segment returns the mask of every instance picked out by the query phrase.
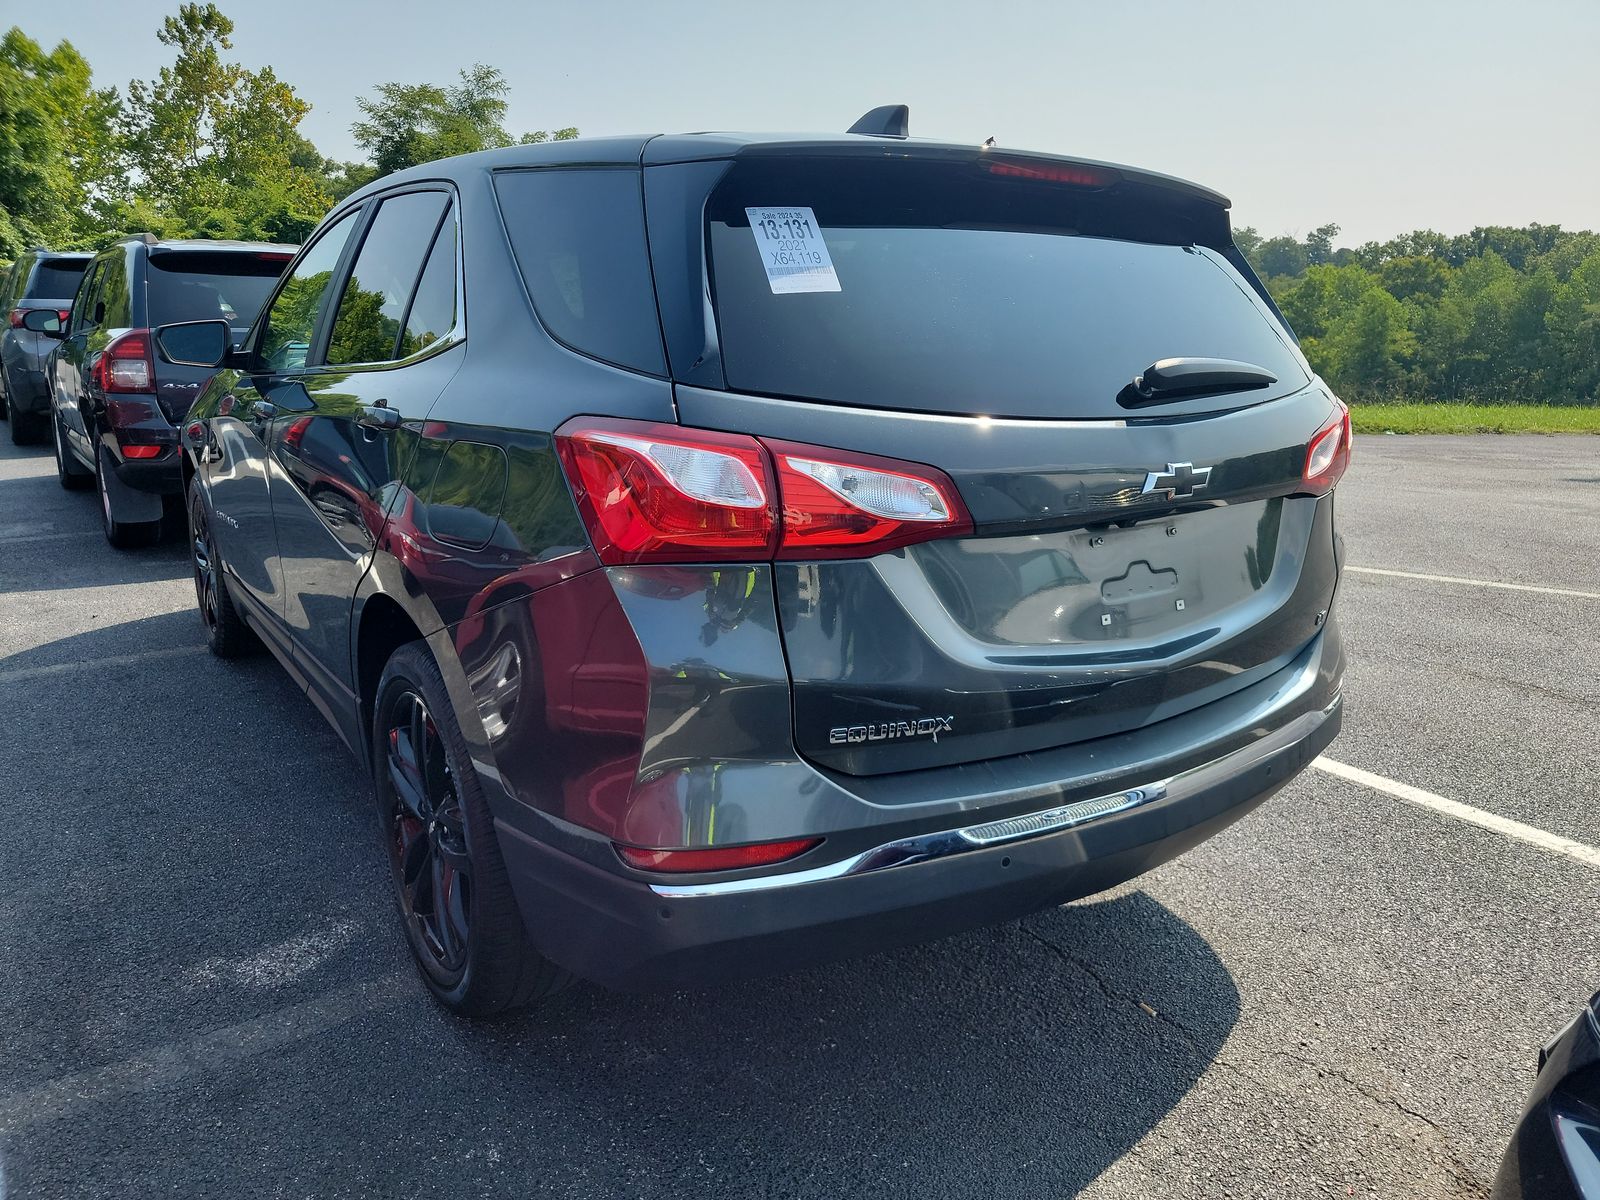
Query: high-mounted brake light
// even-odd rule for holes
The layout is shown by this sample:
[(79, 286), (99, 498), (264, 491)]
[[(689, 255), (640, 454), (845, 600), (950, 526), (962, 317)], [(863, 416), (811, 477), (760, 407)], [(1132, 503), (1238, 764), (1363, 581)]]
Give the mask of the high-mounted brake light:
[(1335, 486), (1348, 468), (1353, 448), (1353, 438), (1349, 408), (1335, 397), (1336, 411), (1311, 438), (1308, 444), (1303, 476), (1307, 489), (1318, 494), (1324, 493)]
[(1121, 174), (1113, 170), (1073, 164), (1003, 159), (984, 159), (984, 167), (990, 174), (1003, 177), (1061, 183), (1082, 187), (1099, 188), (1111, 186), (1121, 181)]
[(600, 560), (608, 565), (642, 562), (697, 561), (703, 562), (864, 557), (923, 540), (971, 532), (972, 522), (950, 478), (934, 468), (875, 456), (674, 425), (579, 417), (556, 432), (557, 448)]
[(819, 845), (823, 839), (810, 838), (738, 846), (675, 850), (640, 848), (613, 842), (616, 853), (626, 864), (639, 870), (682, 873), (716, 871), (765, 866), (795, 858)]
[(147, 393), (153, 390), (154, 375), (149, 334), (146, 329), (134, 329), (121, 334), (108, 343), (95, 363), (92, 373), (96, 385), (105, 393)]

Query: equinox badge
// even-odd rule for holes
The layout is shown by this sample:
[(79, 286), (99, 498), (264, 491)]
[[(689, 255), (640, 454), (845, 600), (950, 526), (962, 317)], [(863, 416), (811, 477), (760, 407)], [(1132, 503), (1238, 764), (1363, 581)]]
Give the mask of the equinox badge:
[(1147, 475), (1140, 494), (1164, 492), (1169, 499), (1187, 498), (1207, 486), (1212, 467), (1195, 467), (1191, 462), (1169, 463), (1165, 472), (1151, 472)]
[(915, 721), (902, 721), (834, 728), (830, 730), (829, 740), (832, 745), (853, 744), (914, 737), (931, 736), (936, 744), (940, 732), (953, 732), (953, 715), (951, 716), (922, 718)]

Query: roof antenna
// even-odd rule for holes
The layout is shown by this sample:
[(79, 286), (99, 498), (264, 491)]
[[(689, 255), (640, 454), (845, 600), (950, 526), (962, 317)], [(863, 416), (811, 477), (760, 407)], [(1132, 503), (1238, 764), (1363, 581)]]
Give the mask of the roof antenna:
[(909, 109), (907, 105), (885, 105), (873, 109), (856, 121), (846, 132), (853, 134), (904, 139), (909, 136)]

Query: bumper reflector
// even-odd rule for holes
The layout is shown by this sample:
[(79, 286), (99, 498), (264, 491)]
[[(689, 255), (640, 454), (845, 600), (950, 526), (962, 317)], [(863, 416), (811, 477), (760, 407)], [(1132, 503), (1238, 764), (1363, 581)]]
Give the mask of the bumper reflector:
[(729, 870), (769, 865), (797, 857), (819, 845), (823, 839), (811, 838), (739, 846), (673, 850), (642, 848), (613, 843), (617, 854), (628, 865), (640, 870), (660, 872), (699, 872)]

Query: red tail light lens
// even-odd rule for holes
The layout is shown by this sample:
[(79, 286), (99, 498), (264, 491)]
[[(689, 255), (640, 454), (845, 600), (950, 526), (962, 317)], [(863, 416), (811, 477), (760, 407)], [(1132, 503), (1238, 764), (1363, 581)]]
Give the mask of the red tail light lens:
[(558, 451), (601, 560), (609, 565), (648, 561), (740, 561), (770, 558), (777, 530), (774, 494), (765, 453), (752, 437), (654, 423), (580, 418), (556, 433)]
[(127, 459), (151, 459), (160, 455), (165, 447), (158, 445), (137, 445), (123, 444), (121, 448), (123, 457)]
[(57, 314), (60, 325), (63, 330), (67, 328), (71, 315), (70, 310), (57, 310)]
[(1320, 494), (1332, 489), (1339, 481), (1347, 469), (1351, 458), (1353, 438), (1349, 408), (1335, 397), (1337, 410), (1311, 438), (1308, 445), (1303, 475), (1304, 482), (1308, 490)]
[(136, 329), (122, 334), (108, 343), (95, 364), (91, 375), (103, 393), (148, 393), (153, 391), (154, 373), (148, 330)]
[(674, 873), (721, 871), (770, 865), (797, 857), (819, 845), (823, 839), (811, 838), (737, 846), (678, 850), (640, 848), (614, 843), (617, 854), (626, 864), (640, 870)]
[(868, 455), (665, 424), (579, 417), (556, 432), (558, 452), (600, 559), (607, 564), (682, 561), (737, 561), (867, 556), (919, 541), (971, 532), (973, 524), (950, 478), (934, 468)]
[(11, 328), (21, 328), (25, 310), (17, 308), (10, 310), (8, 317), (8, 323)]
[(935, 468), (858, 454), (763, 440), (776, 461), (782, 507), (782, 528), (777, 556), (784, 559), (847, 556), (853, 551), (875, 554), (919, 541), (972, 532), (972, 523), (951, 480)]

